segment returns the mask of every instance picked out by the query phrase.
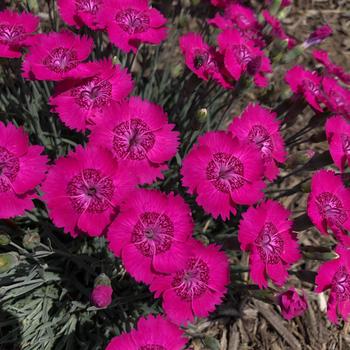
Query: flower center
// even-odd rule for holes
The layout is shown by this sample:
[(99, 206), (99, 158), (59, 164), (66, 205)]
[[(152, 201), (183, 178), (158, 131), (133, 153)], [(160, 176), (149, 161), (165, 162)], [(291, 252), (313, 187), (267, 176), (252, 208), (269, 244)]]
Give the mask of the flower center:
[(101, 1), (99, 0), (77, 0), (75, 1), (76, 9), (77, 11), (86, 12), (93, 14), (96, 14), (98, 10), (101, 3)]
[(10, 152), (5, 148), (0, 146), (0, 193), (9, 191), (11, 188), (11, 183), (15, 180), (20, 168), (19, 159)]
[(200, 296), (208, 289), (209, 277), (209, 268), (206, 262), (200, 259), (196, 258), (190, 258), (185, 269), (176, 273), (174, 278), (172, 282), (172, 286), (179, 297), (187, 301), (190, 301), (195, 298)]
[(174, 227), (172, 222), (167, 215), (154, 212), (144, 212), (140, 217), (133, 230), (132, 237), (132, 241), (145, 257), (150, 257), (168, 251), (171, 247), (174, 234)]
[(146, 344), (148, 345), (144, 345), (138, 348), (138, 350), (167, 350), (164, 346), (160, 345), (152, 344)]
[(350, 153), (350, 137), (348, 135), (342, 134), (341, 133), (342, 145), (343, 149), (344, 153), (346, 153), (349, 157)]
[(52, 50), (49, 55), (45, 57), (43, 63), (47, 68), (56, 73), (65, 73), (76, 67), (78, 64), (77, 56), (76, 52), (71, 49), (59, 47)]
[(347, 214), (346, 214), (341, 201), (333, 194), (328, 192), (324, 192), (317, 196), (316, 201), (317, 206), (320, 213), (324, 220), (327, 220), (335, 224), (343, 224), (347, 219)]
[(212, 160), (208, 164), (206, 171), (207, 179), (212, 182), (215, 187), (221, 192), (228, 193), (243, 186), (246, 180), (243, 178), (244, 172), (244, 168), (242, 162), (237, 158), (235, 156), (220, 152), (214, 154)]
[(321, 93), (320, 86), (316, 85), (312, 80), (306, 78), (302, 83), (305, 91), (309, 91), (311, 93), (315, 96), (317, 97), (321, 95)]
[(263, 261), (269, 264), (275, 264), (279, 263), (280, 259), (280, 255), (283, 250), (284, 243), (279, 234), (276, 227), (270, 222), (266, 222), (263, 227), (261, 231), (255, 241), (256, 247), (257, 245), (258, 252), (260, 256)]
[(209, 70), (216, 71), (217, 69), (217, 64), (213, 56), (207, 51), (196, 50), (194, 59), (193, 63), (195, 68), (198, 69), (202, 68), (205, 70)]
[(99, 170), (93, 169), (85, 169), (78, 175), (74, 176), (68, 184), (66, 191), (76, 212), (81, 213), (85, 212), (94, 213), (102, 213), (111, 205), (111, 201), (114, 193), (115, 188), (112, 179), (107, 176), (103, 176)]
[(128, 8), (129, 9), (124, 9), (118, 12), (115, 19), (117, 24), (121, 27), (123, 31), (127, 32), (129, 35), (140, 33), (147, 31), (150, 25), (150, 19), (146, 14), (141, 12), (134, 9)]
[(340, 266), (337, 271), (333, 278), (332, 283), (332, 290), (336, 293), (337, 299), (342, 301), (349, 300), (350, 298), (350, 276), (348, 272), (346, 270), (344, 266)]
[(236, 59), (240, 65), (245, 65), (249, 64), (250, 61), (252, 61), (253, 57), (249, 49), (244, 45), (234, 45), (233, 47), (233, 51), (236, 58)]
[(123, 122), (116, 126), (114, 130), (113, 148), (115, 152), (119, 158), (135, 160), (141, 160), (145, 159), (149, 150), (151, 150), (155, 143), (155, 136), (146, 123), (140, 119), (136, 118), (128, 121)]
[(273, 144), (270, 136), (268, 132), (263, 126), (259, 125), (254, 125), (251, 129), (248, 136), (249, 141), (255, 144), (260, 150), (264, 159), (268, 159), (272, 157), (271, 156), (273, 149)]
[(19, 25), (11, 25), (1, 24), (0, 27), (0, 42), (4, 43), (5, 44), (14, 43), (22, 39), (24, 35), (25, 31), (23, 26)]

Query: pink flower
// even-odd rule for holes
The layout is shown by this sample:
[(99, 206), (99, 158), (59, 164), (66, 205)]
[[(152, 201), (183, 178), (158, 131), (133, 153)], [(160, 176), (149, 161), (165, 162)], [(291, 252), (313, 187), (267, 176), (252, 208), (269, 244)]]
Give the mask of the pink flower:
[(228, 259), (224, 252), (221, 252), (219, 246), (213, 244), (206, 246), (199, 242), (192, 240), (188, 242), (193, 254), (190, 255), (182, 268), (168, 276), (160, 276), (155, 278), (150, 288), (154, 291), (156, 297), (162, 296), (163, 300), (163, 307), (169, 319), (177, 324), (186, 324), (193, 321), (194, 317), (207, 317), (209, 313), (215, 310), (215, 306), (221, 303), (226, 291), (226, 287), (229, 283), (229, 264)]
[(333, 31), (331, 27), (327, 24), (326, 24), (319, 27), (313, 32), (312, 32), (307, 40), (303, 44), (305, 48), (306, 48), (317, 45), (324, 41), (327, 38), (333, 34)]
[(286, 291), (282, 293), (278, 296), (279, 305), (281, 309), (282, 316), (287, 320), (290, 320), (294, 318), (302, 315), (308, 307), (307, 298), (305, 292), (301, 295), (294, 289), (296, 288), (291, 288)]
[(92, 51), (93, 43), (92, 39), (85, 36), (79, 36), (67, 31), (57, 33), (53, 32), (46, 34), (37, 34), (32, 40), (29, 50), (24, 59), (22, 68), (23, 72), (22, 74), (24, 78), (36, 80), (50, 80), (57, 81), (69, 78), (73, 78), (79, 73), (79, 64), (86, 59)]
[(112, 300), (113, 289), (108, 285), (97, 285), (99, 286), (95, 286), (91, 294), (91, 300), (94, 305), (99, 308), (105, 308), (109, 306), (111, 304)]
[(305, 99), (312, 107), (318, 111), (322, 111), (323, 110), (320, 104), (324, 100), (321, 88), (321, 77), (318, 76), (316, 72), (311, 72), (307, 70), (300, 66), (295, 66), (287, 72), (285, 76), (285, 80), (290, 87), (294, 94), (303, 95)]
[(101, 24), (105, 24), (107, 28), (109, 38), (113, 44), (125, 52), (131, 51), (136, 52), (138, 47), (141, 43), (159, 44), (166, 39), (167, 33), (167, 29), (165, 25), (167, 21), (165, 17), (157, 10), (149, 6), (149, 0), (105, 0), (105, 4), (99, 15), (98, 19)]
[(288, 268), (301, 258), (298, 247), (298, 243), (292, 232), (292, 222), (289, 218), (291, 212), (284, 208), (280, 203), (269, 200), (256, 207), (258, 208), (251, 207), (245, 212), (239, 226), (238, 238), (240, 242), (242, 250), (251, 252), (250, 257), (250, 276), (253, 282), (259, 285), (260, 288), (267, 288), (267, 276), (269, 276), (274, 283), (281, 287), (285, 283), (288, 276)]
[(124, 100), (130, 93), (133, 87), (132, 79), (129, 73), (117, 65), (113, 65), (111, 60), (102, 60), (102, 61), (86, 63), (79, 65), (84, 72), (83, 76), (71, 81), (65, 81), (57, 85), (56, 90), (56, 94), (50, 98), (50, 104), (53, 112), (57, 112), (61, 120), (69, 127), (80, 131), (84, 131), (96, 124), (104, 122), (104, 116), (106, 109), (113, 107), (113, 103), (118, 103)]
[(231, 134), (220, 131), (218, 132), (209, 132), (198, 138), (198, 143), (189, 153), (184, 160), (181, 172), (183, 186), (188, 187), (188, 193), (197, 195), (196, 201), (200, 205), (216, 219), (220, 214), (223, 220), (229, 219), (230, 213), (236, 214), (236, 207), (238, 204), (247, 205), (253, 204), (263, 198), (263, 191), (265, 184), (262, 180), (264, 168), (260, 153), (255, 146), (240, 141), (236, 138), (233, 139)]
[(327, 120), (325, 128), (328, 142), (329, 146), (329, 150), (333, 160), (336, 166), (343, 172), (346, 163), (350, 164), (350, 124), (340, 116), (333, 116)]
[(67, 157), (59, 158), (50, 170), (46, 180), (42, 186), (43, 197), (47, 204), (50, 215), (55, 225), (62, 228), (75, 237), (82, 231), (90, 236), (100, 236), (116, 214), (121, 204), (134, 189), (136, 181), (132, 173), (126, 168), (118, 165), (108, 150), (91, 146), (85, 149), (79, 145), (74, 152), (70, 152)]
[(214, 47), (211, 47), (205, 43), (199, 34), (189, 33), (180, 37), (179, 41), (182, 52), (185, 57), (186, 64), (190, 70), (191, 70), (200, 78), (206, 81), (211, 77), (224, 87), (227, 88), (232, 87), (225, 79), (222, 73), (223, 67), (223, 57), (218, 53)]
[(350, 309), (350, 253), (349, 249), (338, 245), (335, 251), (339, 256), (339, 257), (330, 261), (325, 262), (320, 267), (316, 279), (316, 292), (320, 293), (330, 288), (330, 294), (328, 299), (327, 314), (328, 317), (331, 322), (337, 324), (338, 322), (338, 315), (341, 316), (346, 323), (349, 319)]
[(265, 87), (268, 85), (268, 81), (264, 75), (272, 71), (270, 62), (262, 50), (254, 46), (254, 43), (242, 37), (238, 31), (233, 29), (228, 29), (219, 34), (218, 39), (219, 46), (224, 55), (224, 63), (227, 70), (233, 78), (238, 81), (244, 73), (245, 73), (253, 77), (255, 84), (260, 87)]
[(332, 171), (320, 170), (313, 175), (311, 185), (311, 192), (308, 199), (307, 211), (308, 215), (313, 223), (321, 233), (328, 235), (328, 228), (333, 232), (337, 239), (341, 241), (343, 244), (350, 245), (350, 237), (347, 235), (346, 230), (350, 230), (350, 219), (349, 215), (350, 211), (350, 190), (345, 187), (340, 178)]
[(261, 157), (264, 163), (264, 175), (271, 181), (275, 179), (279, 172), (276, 162), (284, 163), (286, 159), (286, 153), (283, 139), (279, 130), (280, 124), (276, 117), (275, 113), (271, 112), (267, 109), (257, 105), (250, 104), (245, 110), (239, 118), (238, 117), (234, 118), (228, 130), (241, 141), (244, 141), (253, 144), (260, 151)]
[(186, 242), (192, 234), (193, 225), (190, 208), (180, 196), (176, 196), (172, 193), (168, 196), (156, 190), (152, 190), (140, 189), (121, 207), (120, 214), (112, 224), (109, 229), (108, 235), (109, 247), (116, 256), (121, 256), (126, 270), (138, 281), (150, 284), (157, 273), (169, 273), (175, 271), (182, 263), (188, 254)]
[(57, 3), (60, 15), (65, 23), (66, 22), (69, 26), (74, 26), (78, 29), (85, 25), (93, 30), (102, 29), (105, 27), (99, 23), (97, 19), (100, 11), (104, 4), (104, 0), (57, 0)]
[(11, 58), (17, 58), (21, 57), (21, 53), (20, 49), (28, 44), (28, 38), (36, 31), (39, 24), (39, 18), (29, 13), (19, 13), (8, 10), (0, 12), (0, 57)]
[(150, 183), (157, 178), (163, 178), (162, 172), (168, 168), (166, 163), (177, 153), (179, 132), (173, 131), (174, 124), (169, 124), (167, 116), (161, 107), (148, 101), (144, 101), (138, 97), (132, 97), (129, 101), (105, 112), (103, 123), (102, 123), (92, 130), (91, 142), (97, 144), (102, 145), (110, 150), (118, 161), (121, 167), (125, 167), (138, 176), (140, 183)]
[(211, 0), (211, 4), (214, 6), (222, 8), (224, 8), (231, 4), (233, 4), (241, 1), (239, 0)]
[(44, 180), (47, 167), (47, 157), (41, 154), (45, 149), (40, 146), (34, 146), (30, 145), (28, 135), (24, 132), (23, 128), (16, 128), (13, 124), (9, 123), (6, 125), (0, 122), (0, 219), (5, 219), (24, 214), (25, 210), (30, 210), (34, 207), (32, 199), (37, 198), (35, 188)]
[(184, 332), (178, 327), (161, 316), (153, 316), (151, 315), (146, 318), (140, 318), (137, 325), (137, 329), (132, 330), (130, 333), (124, 333), (120, 336), (114, 337), (108, 345), (106, 350), (182, 350), (187, 342), (186, 338), (184, 336)]

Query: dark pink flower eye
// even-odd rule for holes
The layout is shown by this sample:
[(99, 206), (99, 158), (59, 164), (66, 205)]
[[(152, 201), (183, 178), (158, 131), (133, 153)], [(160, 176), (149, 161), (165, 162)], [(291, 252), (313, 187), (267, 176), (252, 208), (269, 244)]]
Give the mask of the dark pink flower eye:
[(11, 183), (15, 180), (20, 169), (19, 161), (17, 157), (10, 152), (5, 148), (0, 146), (0, 192), (8, 192), (11, 188)]
[(22, 39), (25, 33), (24, 27), (20, 25), (7, 25), (4, 24), (0, 25), (0, 42), (5, 43), (3, 44), (9, 43), (13, 43)]
[(350, 300), (350, 276), (349, 274), (346, 270), (344, 266), (340, 266), (334, 276), (332, 282), (332, 287), (336, 294), (338, 301), (341, 301)]
[(95, 15), (98, 11), (100, 4), (101, 6), (101, 1), (99, 0), (76, 0), (76, 3), (75, 1), (77, 11), (87, 12), (92, 14)]
[(198, 69), (202, 68), (209, 70), (217, 70), (217, 64), (211, 54), (207, 51), (203, 51), (197, 50), (197, 53), (196, 51), (193, 63), (195, 68)]
[(247, 65), (253, 58), (253, 57), (249, 49), (244, 45), (234, 45), (233, 47), (233, 51), (238, 62), (242, 65)]
[(146, 344), (148, 345), (144, 345), (139, 348), (139, 350), (167, 350), (164, 346), (160, 345), (150, 344)]
[(350, 155), (350, 137), (348, 135), (342, 134), (341, 135), (343, 149), (346, 154)]
[(45, 57), (43, 62), (46, 67), (52, 71), (56, 73), (66, 73), (74, 68), (78, 65), (77, 54), (74, 50), (62, 47), (59, 47), (52, 50), (49, 55)]
[(134, 34), (141, 33), (147, 31), (150, 25), (150, 21), (149, 16), (143, 13), (134, 9), (128, 8), (122, 10), (118, 12), (115, 19), (117, 24), (126, 32), (129, 34)]
[(316, 203), (321, 214), (324, 219), (333, 221), (333, 223), (339, 224), (343, 224), (347, 219), (347, 215), (344, 210), (341, 202), (338, 197), (333, 194), (329, 192), (324, 192), (318, 195), (316, 199)]
[(270, 136), (268, 132), (263, 126), (259, 125), (254, 125), (251, 129), (248, 136), (249, 141), (257, 145), (260, 150), (262, 154), (262, 157), (267, 159), (272, 157), (271, 156), (273, 151), (273, 143)]

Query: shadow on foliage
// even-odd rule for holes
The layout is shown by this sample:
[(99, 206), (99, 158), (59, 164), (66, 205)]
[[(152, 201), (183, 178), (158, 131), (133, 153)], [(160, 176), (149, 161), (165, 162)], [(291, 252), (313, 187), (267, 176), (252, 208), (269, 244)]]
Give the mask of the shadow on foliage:
[(3, 310), (0, 304), (0, 350), (21, 350), (21, 337), (20, 335), (21, 331), (21, 327), (19, 322), (17, 318), (12, 314), (7, 311)]

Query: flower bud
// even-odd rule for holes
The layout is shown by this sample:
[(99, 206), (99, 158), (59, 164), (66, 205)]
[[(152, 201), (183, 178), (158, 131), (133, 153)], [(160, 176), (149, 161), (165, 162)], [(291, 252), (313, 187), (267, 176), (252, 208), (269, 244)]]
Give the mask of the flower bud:
[(19, 255), (16, 253), (11, 252), (9, 253), (0, 254), (0, 273), (3, 273), (8, 271), (15, 267), (19, 264)]
[(285, 292), (281, 293), (278, 297), (278, 302), (281, 309), (281, 314), (286, 320), (290, 320), (295, 317), (302, 315), (308, 306), (306, 295), (303, 291), (303, 295), (299, 295), (295, 289), (296, 288), (291, 288)]
[(92, 304), (99, 308), (105, 308), (111, 304), (113, 290), (111, 286), (103, 285), (99, 285), (95, 287), (94, 288), (91, 294), (91, 298)]
[(0, 246), (4, 246), (8, 245), (11, 241), (10, 237), (7, 233), (3, 232), (1, 232), (0, 235)]
[(303, 43), (303, 47), (306, 48), (317, 45), (324, 41), (327, 38), (333, 34), (333, 31), (331, 27), (327, 24), (317, 28), (315, 31), (311, 33), (308, 39)]
[(34, 231), (29, 231), (24, 235), (23, 240), (23, 242), (22, 242), (25, 249), (32, 250), (39, 246), (40, 242), (40, 236), (38, 232)]
[(206, 121), (208, 114), (208, 110), (206, 108), (202, 108), (198, 110), (195, 113), (196, 118), (201, 122), (202, 122)]

